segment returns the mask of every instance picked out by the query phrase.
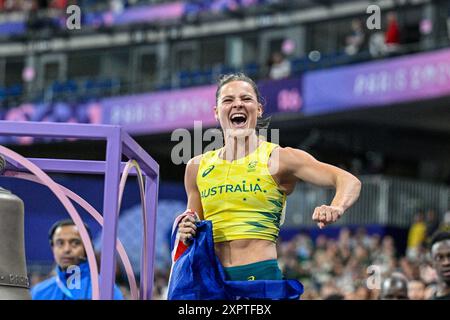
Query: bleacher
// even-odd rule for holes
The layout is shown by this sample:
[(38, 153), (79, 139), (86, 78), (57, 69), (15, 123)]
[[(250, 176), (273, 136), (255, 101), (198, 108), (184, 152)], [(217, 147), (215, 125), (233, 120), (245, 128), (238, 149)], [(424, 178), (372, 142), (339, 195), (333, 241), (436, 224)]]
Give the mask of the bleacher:
[[(55, 79), (45, 79), (37, 84), (24, 81), (17, 83), (6, 82), (0, 83), (0, 103), (3, 109), (10, 108), (29, 101), (38, 102), (42, 101), (49, 102), (68, 99), (74, 101), (113, 96), (207, 85), (215, 82), (220, 74), (240, 71), (245, 73), (256, 80), (266, 79), (268, 75), (268, 66), (263, 61), (274, 49), (256, 50), (256, 56), (245, 61), (231, 62), (228, 56), (224, 61), (211, 63), (202, 62), (194, 63), (188, 67), (175, 65), (171, 62), (167, 63), (147, 78), (141, 70), (129, 70), (133, 73), (141, 72), (143, 76), (136, 77), (125, 74), (113, 75), (100, 73), (79, 78), (68, 73)], [(166, 8), (161, 6), (179, 4), (183, 7), (179, 21), (173, 21), (164, 27), (153, 29), (154, 32), (179, 28), (183, 25), (208, 27), (211, 20), (199, 18), (195, 23), (183, 20), (187, 16), (208, 14), (219, 15), (225, 12), (244, 12), (236, 21), (248, 15), (259, 15), (261, 19), (279, 11), (284, 13), (302, 7), (308, 8), (315, 7), (313, 3), (306, 5), (302, 1), (270, 0), (224, 1), (162, 1), (142, 0), (128, 1), (118, 0), (115, 4), (118, 11), (112, 15), (117, 16), (133, 9)], [(449, 45), (449, 37), (442, 37), (444, 29), (439, 30), (440, 38), (431, 45), (427, 42), (401, 44), (399, 51), (380, 57), (372, 56), (366, 46), (354, 55), (345, 54), (343, 44), (338, 42), (329, 48), (316, 48), (306, 40), (314, 34), (308, 24), (304, 24), (305, 37), (302, 50), (287, 54), (292, 70), (290, 76), (295, 77), (310, 71), (379, 59), (422, 51), (435, 50)], [(74, 38), (85, 31), (96, 36), (96, 28), (110, 28), (112, 38), (116, 27), (113, 20), (105, 26), (105, 13), (113, 10), (114, 2), (106, 1), (80, 1), (83, 11), (83, 29), (73, 33)], [(5, 3), (0, 14), (0, 34), (6, 35), (6, 42), (14, 38), (8, 38), (9, 31), (23, 30), (18, 25), (2, 27), (2, 23), (9, 24), (19, 22), (21, 13), (31, 10), (31, 7), (22, 8), (18, 6), (4, 7)], [(120, 21), (120, 25), (131, 25), (136, 22), (138, 27), (129, 32), (152, 30), (153, 17), (137, 21), (130, 17)], [(51, 1), (49, 7), (59, 26), (65, 28), (64, 20), (54, 12), (62, 13), (65, 1)], [(41, 34), (38, 30), (33, 30), (33, 35), (28, 38), (26, 33), (21, 37), (23, 43), (28, 44)], [(143, 39), (142, 46), (152, 46), (159, 52), (164, 43), (147, 43)], [(60, 36), (62, 31), (66, 32), (66, 36), (73, 36), (62, 29), (42, 33), (51, 40), (53, 31)], [(350, 12), (348, 17), (341, 17), (335, 22), (341, 24), (344, 19), (350, 21), (356, 17)], [(202, 43), (202, 37), (193, 36), (187, 41)], [(224, 15), (221, 19), (237, 19), (232, 15)], [(130, 45), (130, 50), (136, 46), (140, 46), (140, 42)], [(336, 18), (330, 18), (326, 23), (334, 23)], [(418, 12), (415, 6), (403, 10), (412, 10)], [(172, 56), (167, 60), (174, 61), (178, 57)], [(95, 49), (96, 54), (100, 55), (101, 49)], [(191, 54), (200, 55), (199, 49)], [(158, 62), (165, 57), (157, 56)], [(34, 68), (40, 70), (39, 62)], [(315, 4), (318, 10), (322, 9), (320, 5)], [(56, 53), (64, 55), (64, 50), (60, 53), (56, 49)], [(7, 55), (3, 62), (8, 64)], [(405, 28), (412, 25), (410, 20)], [(130, 54), (129, 61), (135, 58)], [(104, 30), (98, 32), (99, 37)], [(255, 49), (262, 44), (257, 43)], [(373, 33), (367, 32), (368, 37)], [(204, 38), (209, 37), (206, 32)], [(139, 66), (139, 63), (131, 64)], [(360, 19), (365, 17), (360, 15)], [(177, 43), (176, 39), (172, 42)]]

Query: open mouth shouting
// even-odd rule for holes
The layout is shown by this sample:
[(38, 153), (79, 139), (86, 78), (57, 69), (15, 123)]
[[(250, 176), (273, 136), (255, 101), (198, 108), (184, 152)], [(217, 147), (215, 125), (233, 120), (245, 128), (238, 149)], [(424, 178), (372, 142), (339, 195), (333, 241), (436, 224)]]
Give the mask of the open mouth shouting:
[(247, 123), (247, 115), (239, 112), (240, 113), (234, 113), (230, 116), (230, 120), (232, 125), (232, 128), (245, 128), (245, 127)]

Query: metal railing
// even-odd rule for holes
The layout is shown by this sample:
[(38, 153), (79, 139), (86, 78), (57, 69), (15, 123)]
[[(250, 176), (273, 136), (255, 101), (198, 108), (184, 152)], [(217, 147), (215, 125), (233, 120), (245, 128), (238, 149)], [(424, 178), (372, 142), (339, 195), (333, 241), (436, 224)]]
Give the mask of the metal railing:
[[(409, 179), (380, 176), (361, 176), (362, 186), (361, 194), (358, 200), (337, 223), (341, 225), (358, 225), (379, 224), (403, 227), (409, 226), (413, 219), (413, 215), (420, 210), (434, 209), (438, 215), (442, 216), (446, 211), (450, 210), (450, 187), (445, 185), (419, 181)], [(334, 189), (320, 188), (304, 183), (300, 183), (288, 198), (286, 212), (285, 226), (291, 227), (315, 225), (311, 218), (314, 208), (323, 204), (330, 204), (334, 196)]]

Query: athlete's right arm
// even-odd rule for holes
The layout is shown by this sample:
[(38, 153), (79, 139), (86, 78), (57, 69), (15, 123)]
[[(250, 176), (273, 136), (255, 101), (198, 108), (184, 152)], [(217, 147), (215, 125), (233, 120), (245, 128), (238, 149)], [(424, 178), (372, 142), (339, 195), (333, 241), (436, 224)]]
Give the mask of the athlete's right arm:
[[(200, 193), (197, 186), (196, 179), (200, 162), (201, 156), (200, 155), (193, 158), (187, 163), (186, 168), (184, 182), (188, 200), (187, 203), (187, 211), (191, 211), (196, 213), (202, 221), (203, 219), (203, 209), (202, 207)], [(195, 219), (191, 214), (182, 219), (179, 225), (178, 231), (180, 235), (180, 240), (188, 246), (190, 239), (196, 235)]]

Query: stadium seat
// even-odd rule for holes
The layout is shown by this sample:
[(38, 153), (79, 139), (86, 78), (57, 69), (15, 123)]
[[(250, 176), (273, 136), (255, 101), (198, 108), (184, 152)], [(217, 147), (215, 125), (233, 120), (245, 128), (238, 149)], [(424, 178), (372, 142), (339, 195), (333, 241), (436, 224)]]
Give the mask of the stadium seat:
[(106, 95), (111, 95), (116, 92), (120, 91), (120, 80), (115, 78), (104, 78), (100, 79), (89, 79), (85, 80), (83, 87), (84, 87), (84, 94), (90, 97), (98, 97)]
[(191, 72), (189, 71), (180, 71), (179, 73), (178, 71), (177, 77), (178, 83), (181, 88), (191, 85), (192, 80), (191, 77)]
[(23, 86), (20, 84), (16, 84), (11, 86), (7, 88), (6, 89), (6, 96), (9, 97), (17, 97), (21, 95), (22, 95), (23, 91)]
[(259, 75), (260, 71), (260, 66), (256, 63), (249, 63), (244, 66), (244, 73), (251, 77), (256, 77)]
[(236, 68), (230, 66), (224, 65), (223, 64), (220, 68), (220, 73), (223, 74), (227, 74), (236, 72)]
[(62, 82), (58, 81), (53, 82), (51, 86), (51, 90), (54, 99), (64, 98), (75, 95), (78, 91), (78, 87), (77, 83), (73, 80), (67, 80)]
[(305, 56), (305, 57), (291, 59), (291, 65), (293, 74), (299, 74), (305, 71), (307, 68), (309, 62), (309, 58)]

